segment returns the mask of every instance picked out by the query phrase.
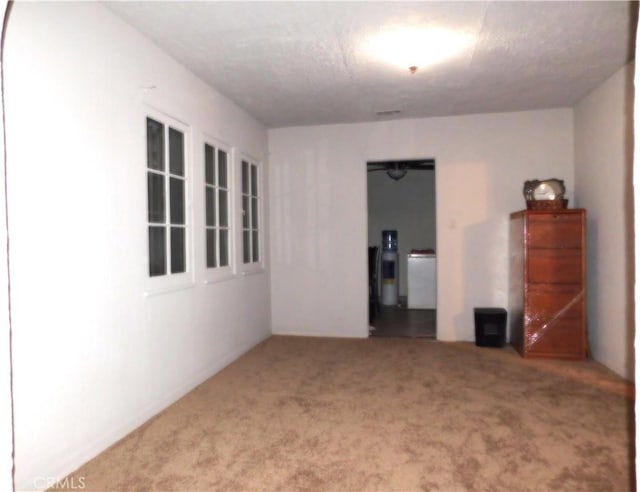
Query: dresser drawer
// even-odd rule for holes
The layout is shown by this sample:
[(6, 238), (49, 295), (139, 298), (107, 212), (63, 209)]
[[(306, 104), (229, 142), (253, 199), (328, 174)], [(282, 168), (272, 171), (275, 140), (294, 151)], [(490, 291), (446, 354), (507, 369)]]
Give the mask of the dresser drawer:
[(539, 325), (529, 326), (525, 328), (524, 340), (524, 357), (548, 357), (574, 359), (582, 359), (586, 357), (584, 326), (580, 320), (564, 319), (548, 325)]
[(527, 269), (525, 282), (532, 283), (563, 284), (583, 284), (583, 256), (581, 250), (567, 249), (546, 250), (546, 249), (532, 250), (528, 250), (527, 259)]
[(583, 244), (583, 232), (582, 216), (578, 214), (549, 213), (532, 215), (528, 218), (526, 234), (527, 247), (532, 248), (549, 248), (553, 249), (558, 248), (581, 248)]
[(528, 288), (526, 296), (526, 302), (524, 312), (525, 320), (525, 324), (533, 326), (549, 323), (554, 319), (563, 319), (582, 320), (584, 317), (585, 296), (586, 294), (580, 286), (574, 285), (556, 285), (546, 289), (546, 284), (533, 285)]

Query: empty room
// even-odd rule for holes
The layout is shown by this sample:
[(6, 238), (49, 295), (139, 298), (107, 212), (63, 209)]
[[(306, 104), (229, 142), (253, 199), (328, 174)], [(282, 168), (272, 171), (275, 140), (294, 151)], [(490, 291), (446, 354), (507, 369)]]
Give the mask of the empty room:
[[(1, 490), (149, 490), (514, 491), (635, 490), (635, 224), (640, 216), (634, 201), (634, 93), (637, 2), (49, 2), (6, 3), (2, 50), (3, 139), (2, 208), (2, 299), (0, 477)], [(375, 336), (378, 315), (393, 311), (414, 320), (411, 333)], [(411, 266), (424, 257), (431, 261), (429, 305), (416, 301)]]

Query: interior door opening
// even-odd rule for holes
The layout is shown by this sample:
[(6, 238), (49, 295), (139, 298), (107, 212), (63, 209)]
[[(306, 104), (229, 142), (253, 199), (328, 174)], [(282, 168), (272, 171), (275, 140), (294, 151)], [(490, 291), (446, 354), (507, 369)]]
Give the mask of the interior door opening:
[(436, 230), (435, 159), (413, 159), (367, 162), (368, 242), (369, 272), (369, 334), (375, 337), (412, 337), (437, 338), (436, 316), (436, 275), (437, 269)]

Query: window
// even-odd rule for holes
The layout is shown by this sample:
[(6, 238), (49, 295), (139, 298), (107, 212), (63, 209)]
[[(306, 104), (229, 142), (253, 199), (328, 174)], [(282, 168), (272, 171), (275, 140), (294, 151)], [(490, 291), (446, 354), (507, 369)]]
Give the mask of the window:
[(230, 197), (229, 155), (227, 151), (209, 144), (205, 143), (204, 148), (205, 160), (205, 216), (206, 242), (205, 247), (207, 268), (222, 268), (230, 265), (230, 213), (229, 209)]
[(260, 244), (261, 238), (260, 229), (260, 210), (261, 212), (258, 178), (259, 180), (258, 165), (250, 162), (246, 160), (242, 160), (242, 209), (243, 219), (242, 223), (243, 227), (242, 237), (243, 249), (243, 263), (248, 264), (257, 263), (261, 260), (260, 255)]
[(148, 117), (146, 121), (147, 133), (147, 165), (149, 276), (154, 277), (187, 272), (187, 231), (186, 208), (185, 143), (185, 132)]

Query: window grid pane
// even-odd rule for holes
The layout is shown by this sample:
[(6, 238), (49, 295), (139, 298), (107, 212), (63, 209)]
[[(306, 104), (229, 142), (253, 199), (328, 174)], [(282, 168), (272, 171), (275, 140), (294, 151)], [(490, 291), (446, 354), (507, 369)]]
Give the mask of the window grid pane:
[(213, 268), (217, 266), (216, 253), (216, 230), (212, 228), (208, 228), (206, 231), (206, 262), (208, 268)]
[(148, 185), (148, 222), (153, 223), (165, 223), (165, 182), (164, 175), (147, 171)]
[(228, 227), (228, 205), (227, 190), (218, 190), (219, 206), (219, 223), (218, 221), (219, 226), (224, 227)]
[(257, 230), (259, 226), (258, 223), (258, 199), (254, 197), (254, 198), (251, 199), (251, 228), (255, 230)]
[(228, 229), (220, 229), (219, 234), (219, 242), (220, 246), (219, 250), (220, 256), (219, 263), (221, 267), (229, 265), (229, 238)]
[(245, 161), (242, 161), (242, 193), (245, 194), (249, 194), (249, 163)]
[(258, 251), (259, 251), (258, 234), (259, 234), (257, 230), (253, 230), (255, 231), (252, 231), (252, 242), (251, 246), (252, 248), (252, 260), (253, 262), (257, 262), (259, 260), (259, 256)]
[(152, 276), (166, 275), (166, 227), (150, 226), (148, 229), (149, 253), (149, 275)]
[(185, 225), (185, 205), (184, 180), (182, 179), (171, 177), (170, 180), (170, 220), (171, 224), (176, 224)]
[(169, 167), (171, 173), (180, 176), (184, 176), (184, 137), (182, 133), (173, 128), (169, 128)]
[(213, 187), (207, 186), (205, 190), (205, 204), (206, 226), (216, 226), (216, 212), (215, 190)]
[(249, 206), (249, 197), (247, 196), (243, 196), (242, 199), (242, 204), (243, 224), (243, 228), (249, 228), (250, 226), (250, 218), (249, 213), (250, 215)]
[(186, 271), (186, 252), (185, 229), (181, 227), (171, 227), (171, 239), (170, 243), (171, 253), (171, 273), (182, 273)]
[(150, 118), (147, 118), (147, 168), (164, 171), (164, 125)]
[(211, 185), (215, 185), (214, 151), (213, 147), (208, 144), (205, 144), (205, 183)]
[(222, 188), (227, 188), (227, 153), (222, 150), (218, 150), (218, 185)]
[(255, 165), (251, 165), (251, 195), (255, 197), (257, 197), (257, 166)]
[(243, 232), (243, 262), (248, 264), (251, 260), (251, 247), (250, 243), (251, 239), (250, 232), (251, 231), (245, 230)]

